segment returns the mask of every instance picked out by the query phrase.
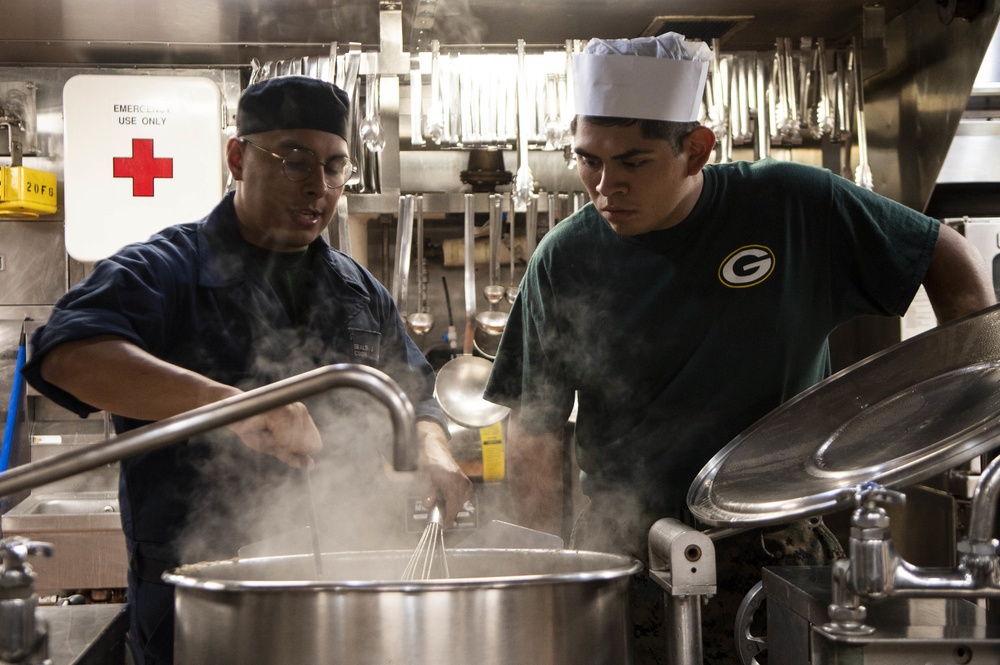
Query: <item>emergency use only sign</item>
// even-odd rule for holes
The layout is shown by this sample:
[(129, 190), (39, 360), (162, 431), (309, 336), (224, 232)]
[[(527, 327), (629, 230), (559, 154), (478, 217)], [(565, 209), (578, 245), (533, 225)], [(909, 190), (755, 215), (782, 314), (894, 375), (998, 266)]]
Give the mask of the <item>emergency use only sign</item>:
[(222, 98), (218, 83), (201, 76), (79, 75), (70, 78), (63, 88), (65, 167), (65, 240), (67, 252), (77, 261), (92, 262), (111, 255), (128, 243), (142, 241), (165, 227), (202, 218), (219, 202), (224, 190), (224, 144)]

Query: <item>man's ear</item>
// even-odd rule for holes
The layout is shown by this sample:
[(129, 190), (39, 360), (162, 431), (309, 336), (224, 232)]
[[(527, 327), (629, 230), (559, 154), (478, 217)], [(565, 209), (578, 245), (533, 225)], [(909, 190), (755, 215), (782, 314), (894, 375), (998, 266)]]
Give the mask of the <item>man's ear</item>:
[(227, 143), (226, 148), (226, 163), (229, 170), (233, 177), (237, 181), (242, 180), (242, 169), (243, 147), (238, 138), (230, 138)]
[(705, 166), (712, 157), (716, 141), (715, 133), (708, 127), (704, 125), (699, 125), (684, 138), (688, 156), (688, 175), (695, 175)]

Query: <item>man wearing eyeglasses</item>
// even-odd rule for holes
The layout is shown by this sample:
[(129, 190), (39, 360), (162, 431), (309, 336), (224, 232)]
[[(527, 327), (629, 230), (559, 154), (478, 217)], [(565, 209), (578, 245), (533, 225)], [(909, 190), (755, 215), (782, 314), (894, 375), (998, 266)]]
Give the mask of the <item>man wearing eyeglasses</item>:
[[(434, 372), (411, 340), (386, 289), (351, 258), (331, 248), (321, 236), (331, 220), (347, 179), (354, 173), (347, 142), (348, 96), (334, 85), (303, 77), (282, 77), (251, 85), (239, 99), (236, 136), (227, 143), (226, 160), (236, 186), (204, 220), (171, 227), (94, 265), (93, 273), (58, 301), (47, 323), (35, 333), (25, 376), (42, 393), (83, 417), (101, 409), (111, 414), (120, 433), (334, 362), (360, 363), (383, 370), (399, 383), (415, 406), (420, 443), (421, 495), (444, 497), (446, 525), (451, 523), (471, 492), (471, 484), (447, 451), (446, 419), (432, 396)], [(306, 496), (301, 468), (312, 474), (325, 549), (384, 548), (401, 529), (402, 500), (385, 507), (372, 498), (391, 494), (382, 459), (370, 442), (392, 440), (385, 412), (365, 395), (336, 391), (245, 419), (228, 428), (122, 461), (119, 498), (130, 563), (128, 597), (131, 613), (129, 639), (137, 665), (172, 663), (173, 633), (173, 588), (161, 582), (162, 573), (183, 563), (236, 557), (238, 548), (305, 524)]]

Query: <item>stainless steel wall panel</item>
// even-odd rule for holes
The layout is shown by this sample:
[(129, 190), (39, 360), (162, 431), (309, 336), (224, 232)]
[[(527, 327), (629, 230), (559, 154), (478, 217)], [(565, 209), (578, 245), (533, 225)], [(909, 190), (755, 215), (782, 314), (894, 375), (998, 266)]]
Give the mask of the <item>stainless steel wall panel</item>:
[(67, 289), (67, 258), (63, 236), (64, 226), (62, 222), (0, 222), (0, 255), (2, 262), (0, 273), (0, 305), (37, 305), (54, 303)]

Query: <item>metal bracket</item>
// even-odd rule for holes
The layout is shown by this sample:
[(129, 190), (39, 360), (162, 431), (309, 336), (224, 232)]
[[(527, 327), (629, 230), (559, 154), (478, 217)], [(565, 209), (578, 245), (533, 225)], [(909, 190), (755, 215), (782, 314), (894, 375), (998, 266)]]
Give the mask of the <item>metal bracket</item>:
[(876, 2), (864, 6), (862, 10), (862, 37), (861, 46), (863, 50), (862, 60), (864, 64), (863, 76), (868, 77), (885, 69), (887, 65), (887, 51), (885, 43), (886, 28), (885, 9), (884, 4)]
[(714, 595), (716, 591), (716, 565), (714, 544), (707, 535), (676, 520), (665, 518), (653, 525), (649, 535), (649, 546), (650, 574), (673, 596), (697, 595)]
[[(20, 166), (22, 155), (34, 155), (38, 154), (36, 134), (36, 85), (30, 82), (16, 81), (14, 82), (0, 82), (0, 155), (9, 155), (15, 160), (12, 166)], [(5, 126), (7, 131), (2, 131)]]
[(410, 52), (414, 54), (427, 50), (431, 41), (435, 23), (438, 0), (417, 0), (414, 10), (408, 47)]
[(23, 148), (23, 126), (20, 120), (16, 117), (11, 117), (4, 115), (0, 115), (0, 128), (6, 127), (8, 139), (8, 153), (11, 158), (11, 166), (16, 167), (22, 166), (24, 153)]
[(714, 544), (708, 536), (675, 519), (663, 517), (653, 525), (649, 533), (649, 575), (664, 591), (666, 623), (671, 637), (666, 661), (673, 665), (700, 665), (703, 661), (703, 652), (701, 624), (701, 596), (713, 596), (716, 591), (716, 568)]

